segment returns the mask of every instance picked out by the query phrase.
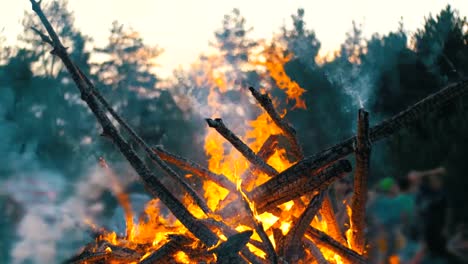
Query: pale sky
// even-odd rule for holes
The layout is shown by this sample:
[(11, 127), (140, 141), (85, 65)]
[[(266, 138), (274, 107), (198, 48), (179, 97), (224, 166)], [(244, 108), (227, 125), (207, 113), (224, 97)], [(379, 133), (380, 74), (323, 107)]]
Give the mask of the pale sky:
[[(83, 33), (93, 37), (98, 46), (106, 43), (112, 21), (116, 20), (139, 31), (147, 44), (157, 44), (165, 50), (158, 60), (161, 67), (157, 72), (164, 76), (169, 76), (173, 70), (180, 65), (187, 65), (196, 60), (199, 54), (208, 50), (209, 41), (214, 40), (214, 31), (220, 27), (223, 16), (234, 8), (239, 8), (248, 25), (254, 28), (251, 36), (257, 38), (270, 38), (284, 23), (291, 25), (291, 15), (300, 7), (305, 9), (307, 27), (314, 29), (322, 45), (322, 54), (336, 50), (345, 38), (345, 34), (351, 27), (353, 20), (364, 25), (364, 35), (368, 37), (375, 32), (386, 33), (397, 28), (401, 17), (403, 17), (405, 28), (411, 32), (422, 26), (424, 19), (429, 13), (436, 14), (448, 4), (459, 10), (462, 16), (468, 16), (468, 0), (327, 0), (323, 1), (311, 0), (240, 0), (234, 1), (218, 0), (69, 0), (69, 8), (75, 13), (76, 23)], [(21, 21), (24, 10), (30, 8), (29, 0), (0, 0), (0, 27), (9, 42), (13, 44), (21, 30)]]

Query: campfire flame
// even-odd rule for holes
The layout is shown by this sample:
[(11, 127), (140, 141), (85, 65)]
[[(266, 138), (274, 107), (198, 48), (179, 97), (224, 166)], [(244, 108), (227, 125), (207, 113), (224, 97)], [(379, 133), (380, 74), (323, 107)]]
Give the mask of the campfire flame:
[[(110, 137), (138, 174), (149, 192), (160, 199), (153, 199), (136, 221), (130, 219), (128, 200), (118, 187), (113, 189), (125, 209), (127, 221), (127, 233), (120, 236), (113, 232), (94, 229), (96, 241), (87, 245), (83, 252), (67, 261), (71, 263), (157, 263), (163, 261), (188, 263), (201, 261), (210, 263), (219, 259), (219, 263), (239, 263), (244, 259), (254, 263), (282, 263), (286, 262), (311, 263), (367, 263), (364, 255), (364, 218), (371, 143), (389, 136), (415, 121), (424, 114), (431, 112), (465, 93), (468, 86), (466, 81), (457, 82), (427, 97), (395, 116), (369, 129), (368, 113), (363, 109), (359, 109), (357, 135), (311, 157), (305, 158), (297, 141), (296, 132), (277, 111), (278, 105), (274, 104), (269, 96), (249, 87), (253, 96), (270, 117), (255, 118), (276, 124), (290, 147), (291, 156), (286, 148), (279, 144), (271, 146), (275, 151), (267, 154), (259, 153), (268, 141), (279, 134), (273, 134), (274, 126), (264, 127), (250, 124), (249, 131), (263, 131), (251, 134), (250, 142), (245, 130), (240, 138), (218, 118), (206, 120), (209, 126), (221, 134), (231, 144), (231, 148), (225, 147), (222, 140), (211, 132), (207, 133), (205, 149), (209, 159), (209, 169), (157, 147), (152, 148), (125, 122), (72, 60), (40, 6), (41, 1), (31, 0), (33, 11), (38, 15), (48, 34), (42, 33), (39, 29), (33, 28), (43, 41), (53, 47), (53, 53), (63, 62), (81, 93), (81, 98), (85, 101), (104, 129), (103, 135)], [(350, 162), (342, 158), (354, 152), (356, 159), (354, 193), (348, 213), (352, 223), (347, 242), (337, 225), (330, 199), (326, 191), (330, 183), (352, 170)], [(122, 136), (106, 114), (110, 114), (160, 168), (174, 181), (182, 187), (187, 195), (180, 201), (150, 170), (145, 163)], [(206, 194), (219, 191), (216, 185), (212, 189), (203, 189), (205, 196), (215, 210), (210, 209), (188, 182), (169, 167), (164, 161), (172, 163), (203, 178), (217, 183), (229, 191), (222, 199)], [(289, 59), (275, 52), (282, 61), (266, 68), (279, 87), (296, 102), (295, 108), (305, 108), (305, 103), (300, 97), (305, 90), (284, 76), (284, 63)], [(218, 74), (208, 74), (211, 84), (209, 102), (223, 110), (223, 104), (216, 102), (219, 93), (225, 93), (232, 78), (222, 78), (226, 73), (221, 66)], [(258, 61), (268, 62), (272, 52), (278, 49), (266, 49)], [(229, 215), (222, 211), (231, 205), (235, 214)], [(230, 203), (219, 209), (221, 203), (230, 198)], [(247, 183), (250, 179), (256, 187), (252, 190)], [(235, 179), (240, 179), (237, 188), (232, 186)], [(235, 112), (246, 114), (238, 106)], [(227, 175), (217, 174), (213, 171), (221, 171)], [(234, 148), (246, 158), (240, 157)], [(237, 233), (241, 228), (248, 230)]]
[[(269, 212), (257, 213), (255, 204), (249, 199), (246, 193), (270, 179), (269, 175), (251, 166), (248, 160), (213, 129), (207, 128), (204, 147), (207, 158), (208, 169), (213, 173), (224, 175), (231, 181), (237, 183), (238, 198), (232, 196), (230, 191), (211, 181), (203, 181), (203, 195), (209, 208), (215, 213), (209, 217), (225, 222), (238, 232), (250, 230), (254, 232), (247, 246), (251, 252), (261, 259), (267, 260), (267, 252), (258, 246), (263, 243), (260, 235), (246, 223), (236, 223), (226, 219), (222, 219), (216, 213), (228, 203), (242, 198), (248, 203), (254, 219), (264, 230), (276, 251), (279, 243), (274, 230), (279, 230), (282, 236), (287, 236), (296, 220), (304, 211), (311, 197), (303, 197), (295, 201), (289, 201), (277, 207), (282, 211), (280, 215)], [(101, 158), (100, 162), (112, 184), (112, 190), (124, 210), (127, 231), (123, 237), (113, 232), (105, 232), (97, 237), (96, 245), (103, 241), (111, 245), (135, 251), (140, 258), (129, 260), (112, 260), (111, 263), (138, 263), (150, 258), (153, 252), (161, 248), (170, 241), (169, 235), (181, 234), (192, 239), (189, 248), (195, 249), (203, 247), (179, 221), (170, 214), (163, 212), (163, 204), (157, 199), (152, 200), (147, 204), (143, 215), (139, 215), (135, 223), (129, 199), (118, 183), (118, 178), (105, 161)], [(271, 45), (262, 50), (253, 60), (252, 67), (261, 66), (275, 82), (276, 86), (285, 92), (287, 99), (296, 102), (292, 108), (307, 108), (302, 96), (305, 90), (287, 76), (284, 66), (292, 58), (292, 54), (285, 56), (280, 46)], [(202, 64), (205, 75), (196, 77), (196, 84), (209, 87), (208, 104), (213, 111), (211, 118), (216, 118), (226, 112), (220, 99), (235, 84), (231, 74), (223, 70), (223, 62), (221, 56), (211, 56), (206, 58), (209, 63)], [(240, 139), (249, 146), (257, 154), (271, 136), (282, 135), (283, 131), (277, 126), (268, 113), (263, 112), (243, 124), (246, 130), (237, 131)], [(298, 162), (288, 155), (287, 147), (275, 145), (275, 149), (266, 158), (266, 163), (280, 173)], [(173, 253), (172, 259), (178, 263), (189, 263), (196, 262), (193, 258), (216, 261), (216, 254), (207, 254), (203, 256), (195, 256), (180, 250)], [(347, 263), (337, 252), (327, 247), (320, 247), (321, 254), (331, 263)], [(200, 219), (207, 219), (207, 215), (186, 195), (182, 201), (194, 216)], [(319, 214), (313, 218), (311, 226), (326, 233), (328, 232), (327, 224)], [(313, 252), (305, 249), (303, 261), (314, 259)], [(228, 239), (220, 230), (212, 230), (221, 238), (217, 246)], [(113, 252), (112, 246), (106, 246), (103, 252), (108, 253)], [(273, 99), (274, 108), (280, 109), (279, 104)], [(287, 109), (282, 109), (281, 118), (287, 114)], [(271, 84), (262, 90), (272, 89)], [(351, 214), (350, 207), (347, 212)]]

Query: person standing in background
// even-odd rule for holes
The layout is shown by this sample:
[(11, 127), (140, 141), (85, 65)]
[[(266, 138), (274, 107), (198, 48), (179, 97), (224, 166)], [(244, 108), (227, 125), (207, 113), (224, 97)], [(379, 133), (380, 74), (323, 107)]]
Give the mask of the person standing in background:
[(421, 241), (421, 247), (409, 263), (414, 264), (430, 264), (434, 263), (438, 264), (453, 263), (452, 257), (447, 248), (448, 231), (448, 227), (451, 223), (450, 216), (451, 215), (448, 198), (444, 186), (444, 179), (447, 172), (444, 167), (440, 167), (426, 171), (414, 171), (409, 174), (408, 179), (413, 183), (413, 189), (417, 189), (415, 204), (416, 211), (415, 224), (415, 228)]

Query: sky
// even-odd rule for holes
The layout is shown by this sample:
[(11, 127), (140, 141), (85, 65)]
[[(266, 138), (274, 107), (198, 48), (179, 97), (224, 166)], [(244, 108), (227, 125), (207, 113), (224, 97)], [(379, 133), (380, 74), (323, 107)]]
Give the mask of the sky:
[[(328, 0), (324, 1), (312, 0), (238, 0), (234, 1), (220, 0), (75, 0), (69, 0), (69, 9), (74, 12), (77, 26), (83, 33), (92, 37), (98, 46), (105, 45), (112, 21), (116, 20), (139, 31), (147, 44), (157, 45), (165, 50), (158, 60), (160, 67), (157, 71), (161, 76), (169, 76), (176, 67), (188, 65), (197, 60), (198, 55), (209, 50), (209, 42), (214, 40), (214, 31), (220, 28), (223, 16), (235, 8), (239, 8), (247, 23), (253, 30), (251, 37), (268, 39), (284, 25), (291, 27), (291, 16), (299, 8), (305, 8), (305, 19), (307, 27), (314, 30), (322, 44), (321, 55), (337, 50), (345, 38), (345, 33), (351, 29), (353, 20), (363, 25), (364, 36), (369, 37), (376, 32), (383, 34), (398, 28), (398, 22), (403, 18), (405, 28), (411, 33), (422, 26), (425, 18), (431, 13), (436, 14), (448, 4), (459, 10), (462, 16), (468, 16), (468, 0)], [(29, 0), (0, 0), (0, 30), (9, 43), (14, 43), (22, 30), (21, 21), (25, 10), (30, 8)]]

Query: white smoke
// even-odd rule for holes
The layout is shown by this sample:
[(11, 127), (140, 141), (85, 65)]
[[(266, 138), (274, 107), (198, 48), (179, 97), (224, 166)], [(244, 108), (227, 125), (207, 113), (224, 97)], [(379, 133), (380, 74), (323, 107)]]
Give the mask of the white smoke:
[[(1, 184), (0, 193), (10, 196), (23, 207), (24, 214), (16, 230), (18, 240), (14, 245), (11, 252), (12, 264), (32, 263), (33, 264), (56, 263), (73, 255), (90, 238), (86, 233), (87, 226), (86, 221), (94, 222), (103, 211), (105, 206), (103, 202), (99, 199), (102, 193), (110, 188), (109, 180), (104, 172), (100, 167), (96, 167), (78, 182), (71, 186), (67, 184), (65, 176), (49, 171), (44, 171), (14, 175)], [(71, 190), (70, 194), (65, 193)], [(65, 199), (59, 198), (65, 196)]]

